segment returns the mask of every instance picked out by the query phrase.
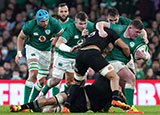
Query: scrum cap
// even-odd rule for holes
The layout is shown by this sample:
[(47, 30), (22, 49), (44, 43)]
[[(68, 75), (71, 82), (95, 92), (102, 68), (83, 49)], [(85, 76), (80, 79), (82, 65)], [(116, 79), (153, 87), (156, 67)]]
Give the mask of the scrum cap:
[(36, 16), (37, 24), (39, 24), (39, 21), (47, 19), (49, 19), (49, 15), (47, 11), (43, 9), (41, 9), (37, 11)]

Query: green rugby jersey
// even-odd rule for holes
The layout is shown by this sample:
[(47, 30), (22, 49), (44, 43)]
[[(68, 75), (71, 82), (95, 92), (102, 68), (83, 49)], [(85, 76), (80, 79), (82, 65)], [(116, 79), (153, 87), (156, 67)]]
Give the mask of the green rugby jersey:
[(118, 24), (125, 25), (129, 25), (130, 24), (132, 20), (121, 16), (119, 18)]
[[(75, 21), (72, 19), (68, 18), (67, 21), (68, 22), (62, 23), (61, 24), (59, 20), (59, 22), (61, 26), (64, 30), (65, 31), (68, 25), (73, 23)], [(58, 52), (59, 52), (59, 49), (55, 47), (55, 51)]]
[(60, 33), (62, 31), (62, 27), (61, 26), (55, 18), (51, 17), (49, 17), (49, 19), (48, 26), (45, 28), (41, 27), (37, 24), (36, 19), (26, 22), (22, 29), (22, 33), (29, 38), (26, 40), (26, 44), (27, 44), (41, 51), (50, 51), (52, 47), (50, 39), (54, 36), (53, 35)]
[[(66, 45), (67, 45), (72, 48), (77, 45), (83, 44), (84, 43), (84, 39), (81, 35), (82, 32), (77, 29), (75, 25), (75, 23), (71, 23), (73, 24), (69, 24), (61, 36), (62, 38), (66, 40)], [(65, 58), (71, 58), (75, 59), (76, 55), (77, 52), (65, 52), (60, 50), (57, 52)], [(87, 24), (86, 30), (87, 28), (89, 32), (90, 34), (94, 29), (94, 24), (92, 22), (88, 21)]]
[[(130, 24), (132, 20), (131, 19), (120, 16), (119, 19), (118, 24), (123, 25), (129, 25)], [(105, 22), (108, 22), (108, 20), (105, 20)]]
[[(134, 49), (140, 44), (143, 43), (143, 39), (141, 35), (140, 34), (136, 40), (129, 39), (131, 38), (126, 38), (124, 37), (124, 33), (127, 28), (127, 25), (126, 25), (110, 24), (110, 28), (116, 32), (121, 38), (129, 47), (132, 54), (133, 54)], [(127, 59), (126, 56), (125, 56), (120, 48), (116, 46), (114, 46), (113, 50), (109, 53), (105, 59), (108, 61), (117, 60), (118, 60), (126, 64), (127, 63)]]

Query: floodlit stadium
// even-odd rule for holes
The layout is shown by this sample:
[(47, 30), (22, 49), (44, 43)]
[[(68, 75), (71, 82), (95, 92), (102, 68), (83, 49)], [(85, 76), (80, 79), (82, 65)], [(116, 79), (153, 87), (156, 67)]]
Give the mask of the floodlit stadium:
[(88, 115), (93, 114), (113, 114), (121, 115), (130, 113), (139, 114), (158, 115), (160, 112), (160, 28), (160, 0), (67, 0), (69, 1), (61, 0), (0, 0), (0, 110), (1, 114), (14, 114), (14, 112), (19, 112), (16, 114), (45, 114), (63, 114), (84, 114)]

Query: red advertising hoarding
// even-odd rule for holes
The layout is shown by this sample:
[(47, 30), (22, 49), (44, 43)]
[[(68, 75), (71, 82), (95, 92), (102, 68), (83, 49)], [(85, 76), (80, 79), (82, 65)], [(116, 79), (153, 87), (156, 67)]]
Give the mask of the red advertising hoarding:
[[(134, 104), (137, 105), (160, 105), (160, 80), (137, 80), (136, 82), (134, 98)], [(0, 80), (0, 105), (4, 105), (19, 104), (23, 104), (24, 90), (24, 88), (25, 80)], [(64, 87), (64, 80), (63, 80), (60, 85), (61, 91), (63, 91)], [(46, 96), (47, 97), (51, 97), (51, 89)], [(88, 80), (87, 83), (91, 83), (95, 80)]]

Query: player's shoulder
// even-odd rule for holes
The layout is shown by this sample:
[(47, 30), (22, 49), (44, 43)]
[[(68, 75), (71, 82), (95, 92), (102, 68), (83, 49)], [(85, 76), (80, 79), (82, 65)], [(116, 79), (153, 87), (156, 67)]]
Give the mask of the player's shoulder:
[(76, 29), (76, 27), (74, 22), (73, 22), (69, 24), (66, 29), (68, 30), (66, 31), (72, 31)]
[(34, 20), (27, 21), (24, 26), (26, 28), (32, 28), (37, 24), (36, 19), (32, 19)]

